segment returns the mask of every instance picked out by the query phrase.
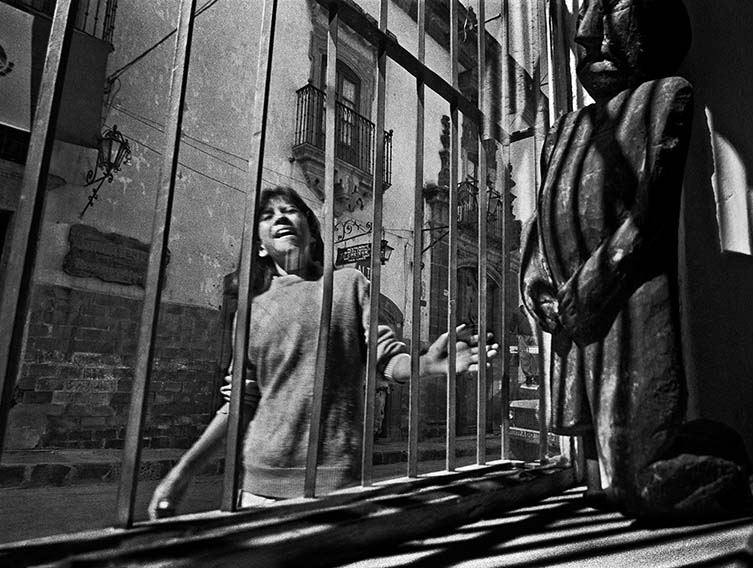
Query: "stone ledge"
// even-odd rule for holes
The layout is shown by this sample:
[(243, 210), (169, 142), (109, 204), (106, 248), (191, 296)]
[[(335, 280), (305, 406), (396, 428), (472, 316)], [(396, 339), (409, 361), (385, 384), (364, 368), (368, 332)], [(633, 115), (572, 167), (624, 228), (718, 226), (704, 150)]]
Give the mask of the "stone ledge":
[(509, 462), (384, 484), (365, 489), (343, 491), (321, 499), (294, 499), (273, 507), (232, 513), (212, 512), (138, 524), (132, 529), (111, 529), (46, 538), (0, 546), (0, 565), (33, 566), (61, 562), (68, 566), (207, 566), (297, 566), (350, 561), (368, 557), (378, 550), (447, 530), (488, 516), (536, 502), (574, 486), (573, 469), (554, 466), (544, 466), (514, 470)]

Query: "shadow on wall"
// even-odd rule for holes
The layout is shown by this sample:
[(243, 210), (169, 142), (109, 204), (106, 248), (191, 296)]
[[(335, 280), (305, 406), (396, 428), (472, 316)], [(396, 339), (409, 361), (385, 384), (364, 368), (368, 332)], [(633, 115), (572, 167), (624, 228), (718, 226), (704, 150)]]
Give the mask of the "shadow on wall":
[(683, 217), (684, 239), (680, 252), (681, 264), (683, 313), (691, 415), (721, 420), (738, 430), (746, 441), (748, 452), (753, 456), (753, 414), (749, 411), (753, 396), (753, 264), (751, 253), (750, 207), (748, 201), (749, 178), (753, 179), (753, 74), (749, 62), (750, 31), (753, 27), (753, 4), (748, 0), (685, 0), (693, 28), (693, 45), (680, 71), (694, 86), (696, 111), (686, 173)]

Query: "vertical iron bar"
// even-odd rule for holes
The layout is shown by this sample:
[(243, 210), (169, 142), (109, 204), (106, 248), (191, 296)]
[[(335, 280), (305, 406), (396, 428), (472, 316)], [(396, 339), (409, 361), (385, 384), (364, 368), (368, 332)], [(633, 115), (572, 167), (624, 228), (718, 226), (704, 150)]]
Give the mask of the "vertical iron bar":
[[(97, 37), (97, 32), (100, 14), (101, 5), (103, 0), (96, 0), (96, 8), (93, 25), (92, 30), (92, 35)], [(91, 0), (87, 0), (87, 13), (88, 11), (88, 5)], [(87, 15), (87, 21), (88, 19), (88, 13)]]
[[(550, 35), (548, 31), (549, 13), (547, 9), (548, 0), (537, 0), (538, 5), (537, 16), (535, 23), (537, 27), (537, 37), (539, 49), (539, 63), (540, 76), (546, 76), (550, 86), (554, 80), (554, 71), (550, 63), (551, 45), (549, 41)], [(541, 392), (540, 405), (540, 461), (545, 462), (548, 456), (549, 424), (551, 398), (550, 381), (541, 379), (539, 388)], [(547, 134), (553, 117), (550, 111), (551, 105), (545, 105), (541, 104), (537, 116), (541, 115), (541, 136), (543, 140)], [(542, 370), (551, 359), (551, 336), (547, 334), (546, 338), (542, 337), (542, 345), (539, 350), (544, 352), (540, 356), (544, 366), (538, 367)]]
[[(89, 33), (87, 28), (88, 22), (89, 12), (91, 0), (86, 0), (86, 5), (82, 15), (82, 10), (78, 9), (76, 17), (78, 28), (85, 32)], [(91, 35), (96, 37), (96, 26), (92, 29)]]
[[(545, 77), (549, 86), (553, 81), (553, 71), (549, 63), (549, 58), (550, 52), (548, 40), (548, 15), (547, 4), (549, 0), (536, 0), (535, 17), (534, 23), (536, 32), (534, 40), (537, 42), (539, 67), (538, 68), (539, 86), (536, 95), (540, 100), (545, 96), (541, 87)], [(540, 136), (543, 145), (543, 140), (549, 129), (551, 121), (550, 106), (547, 104), (538, 104), (536, 113), (537, 121), (540, 117)]]
[(103, 22), (102, 31), (102, 35), (100, 39), (107, 41), (106, 38), (108, 32), (109, 24), (111, 16), (111, 0), (106, 0), (105, 12)]
[[(420, 394), (419, 372), (420, 367), (421, 321), (421, 303), (423, 214), (424, 140), (424, 115), (425, 111), (424, 98), (425, 85), (423, 77), (420, 73), (416, 79), (416, 137), (414, 203), (414, 240), (413, 263), (412, 300), (411, 359), (411, 378), (409, 388), (409, 397), (408, 458), (407, 477), (414, 477), (418, 476), (418, 449)], [(425, 0), (418, 0), (417, 9), (417, 23), (418, 61), (423, 66), (425, 59)]]
[(539, 398), (539, 460), (543, 463), (547, 462), (548, 450), (548, 438), (550, 383), (550, 377), (543, 372), (546, 367), (547, 358), (545, 340), (543, 332), (540, 326), (536, 325), (535, 331), (536, 333), (538, 348), (537, 358), (540, 371)]
[[(537, 161), (534, 163), (535, 181), (534, 187), (538, 188), (541, 181), (541, 177), (538, 167), (539, 152), (542, 147), (541, 138), (548, 128), (548, 117), (541, 104), (541, 86), (543, 74), (543, 66), (546, 60), (548, 50), (542, 43), (542, 32), (541, 19), (546, 17), (546, 10), (542, 10), (542, 5), (546, 1), (538, 0), (530, 5), (529, 15), (531, 23), (530, 50), (533, 88), (534, 117), (533, 154)], [(538, 392), (539, 396), (539, 460), (542, 462), (546, 461), (548, 450), (548, 381), (540, 380)], [(545, 357), (546, 348), (543, 331), (537, 326), (538, 361), (540, 372), (545, 368), (546, 356)]]
[(75, 22), (73, 16), (75, 0), (59, 0), (55, 9), (39, 91), (39, 96), (31, 131), (26, 165), (23, 176), (18, 205), (12, 221), (7, 248), (7, 264), (0, 280), (0, 454), (3, 448), (4, 436), (16, 379), (20, 364), (23, 331), (29, 302), (31, 284), (44, 208), (45, 193), (66, 66)]
[(107, 27), (106, 33), (106, 37), (103, 37), (104, 40), (111, 43), (112, 41), (112, 34), (114, 29), (114, 25), (117, 8), (117, 0), (110, 0), (111, 4), (109, 5), (110, 9), (110, 14)]
[(294, 144), (297, 145), (301, 143), (300, 131), (302, 122), (303, 94), (302, 90), (297, 91), (296, 104), (296, 118), (294, 134)]
[[(575, 89), (574, 97), (575, 99), (574, 104), (576, 108), (581, 108), (585, 103), (586, 94), (582, 85), (577, 78), (576, 66), (573, 58), (574, 50), (572, 43), (567, 43), (565, 52), (569, 62), (574, 64), (569, 65), (570, 77), (569, 84)], [(572, 0), (572, 14), (578, 14), (580, 9), (580, 0)], [(568, 41), (572, 39), (568, 35), (565, 35)], [(570, 104), (573, 104), (572, 99)]]
[[(362, 486), (370, 486), (373, 478), (373, 460), (374, 412), (376, 387), (379, 298), (381, 285), (381, 241), (383, 233), (384, 144), (376, 144), (376, 156), (372, 176), (373, 207), (372, 216), (371, 269), (370, 320), (368, 334), (367, 367), (364, 409), (362, 468)], [(378, 49), (377, 72), (377, 89), (376, 132), (383, 132), (385, 120), (386, 78), (386, 48), (382, 43)], [(388, 0), (381, 0), (380, 7), (379, 29), (386, 33), (388, 18)]]
[(334, 236), (334, 169), (336, 137), (335, 132), (336, 76), (337, 48), (339, 18), (337, 10), (338, 5), (334, 3), (329, 6), (329, 25), (327, 46), (326, 107), (325, 143), (324, 204), (324, 217), (322, 229), (324, 244), (324, 266), (322, 300), (316, 367), (308, 448), (304, 486), (304, 496), (311, 498), (315, 495), (321, 413), (331, 315), (334, 263), (333, 258)]
[(165, 148), (153, 223), (153, 229), (139, 329), (136, 363), (117, 500), (116, 526), (126, 528), (132, 526), (141, 447), (141, 439), (147, 405), (147, 396), (152, 368), (152, 360), (158, 319), (160, 298), (166, 261), (179, 151), (180, 136), (194, 18), (195, 0), (183, 0), (180, 8), (178, 32), (172, 68), (169, 114), (165, 130)]
[[(457, 409), (456, 374), (457, 274), (456, 268), (458, 259), (458, 222), (457, 218), (458, 194), (458, 112), (457, 101), (450, 102), (450, 154), (449, 158), (448, 217), (449, 233), (447, 322), (449, 335), (448, 340), (448, 370), (446, 388), (446, 469), (452, 472), (456, 466), (456, 413)], [(458, 65), (458, 20), (457, 1), (450, 0), (450, 46), (451, 80), (453, 89), (459, 92)]]
[(225, 462), (221, 508), (224, 512), (238, 509), (239, 479), (238, 471), (242, 464), (242, 402), (244, 397), (246, 368), (244, 362), (248, 347), (248, 333), (252, 307), (251, 288), (251, 276), (253, 264), (256, 260), (252, 254), (256, 215), (263, 168), (270, 83), (271, 79), (277, 0), (265, 0), (261, 18), (261, 29), (259, 37), (253, 113), (251, 120), (250, 156), (248, 166), (248, 190), (246, 198), (240, 259), (238, 301), (236, 312), (236, 325), (233, 348), (234, 360), (231, 382), (233, 395), (230, 400), (225, 453)]
[(549, 62), (548, 66), (550, 78), (549, 82), (550, 104), (550, 120), (553, 121), (565, 112), (572, 110), (572, 86), (570, 82), (570, 69), (569, 52), (564, 21), (563, 6), (563, 0), (549, 0), (548, 32), (549, 48)]
[(502, 21), (500, 25), (500, 53), (502, 58), (500, 68), (501, 75), (500, 86), (500, 115), (503, 128), (502, 139), (502, 156), (504, 181), (501, 206), (502, 210), (502, 229), (503, 277), (501, 289), (502, 301), (501, 305), (502, 313), (502, 325), (503, 329), (499, 344), (502, 352), (503, 376), (501, 398), (501, 459), (510, 459), (510, 419), (509, 415), (511, 370), (510, 363), (508, 324), (509, 313), (508, 306), (508, 277), (510, 273), (510, 256), (508, 236), (509, 231), (508, 222), (508, 217), (511, 186), (508, 182), (512, 175), (509, 171), (510, 163), (510, 146), (509, 97), (510, 93), (509, 68), (509, 23), (508, 0), (501, 0)]
[[(478, 298), (477, 309), (479, 344), (479, 355), (477, 381), (477, 444), (476, 453), (478, 466), (486, 463), (486, 380), (487, 376), (485, 342), (487, 326), (487, 199), (488, 192), (487, 181), (487, 168), (485, 120), (483, 118), (478, 125), (478, 276)], [(485, 106), (486, 91), (487, 87), (485, 25), (485, 0), (478, 0), (477, 56), (478, 62), (478, 107), (483, 110)]]

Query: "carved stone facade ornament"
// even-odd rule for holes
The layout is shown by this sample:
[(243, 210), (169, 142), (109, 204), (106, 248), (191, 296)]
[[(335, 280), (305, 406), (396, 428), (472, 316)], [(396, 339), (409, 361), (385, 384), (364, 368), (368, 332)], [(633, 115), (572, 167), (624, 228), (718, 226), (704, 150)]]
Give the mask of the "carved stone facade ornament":
[(685, 422), (686, 392), (680, 342), (677, 269), (678, 229), (682, 184), (693, 113), (693, 90), (685, 79), (673, 75), (691, 41), (688, 17), (680, 1), (629, 0), (617, 3), (601, 0), (582, 1), (575, 40), (578, 46), (578, 77), (596, 103), (560, 117), (549, 132), (542, 150), (542, 176), (537, 213), (524, 247), (521, 270), (521, 294), (528, 310), (552, 336), (552, 430), (557, 433), (583, 436), (587, 458), (598, 463), (601, 490), (593, 493), (595, 499), (634, 517), (694, 517), (720, 515), (745, 504), (751, 495), (746, 483), (750, 465), (738, 435), (722, 425), (706, 422)]

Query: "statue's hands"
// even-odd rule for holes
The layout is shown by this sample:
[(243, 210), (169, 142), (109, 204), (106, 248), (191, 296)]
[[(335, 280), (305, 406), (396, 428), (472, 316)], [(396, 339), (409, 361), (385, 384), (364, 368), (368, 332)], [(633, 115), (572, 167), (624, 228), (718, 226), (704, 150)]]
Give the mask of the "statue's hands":
[(538, 298), (536, 309), (536, 313), (543, 328), (550, 333), (556, 332), (561, 326), (561, 313), (562, 307), (559, 300), (554, 294), (546, 293), (542, 293)]
[(583, 346), (605, 338), (619, 310), (624, 304), (622, 280), (616, 273), (600, 273), (592, 268), (592, 263), (588, 262), (567, 281), (558, 291), (559, 317), (562, 326), (570, 337), (579, 345)]

